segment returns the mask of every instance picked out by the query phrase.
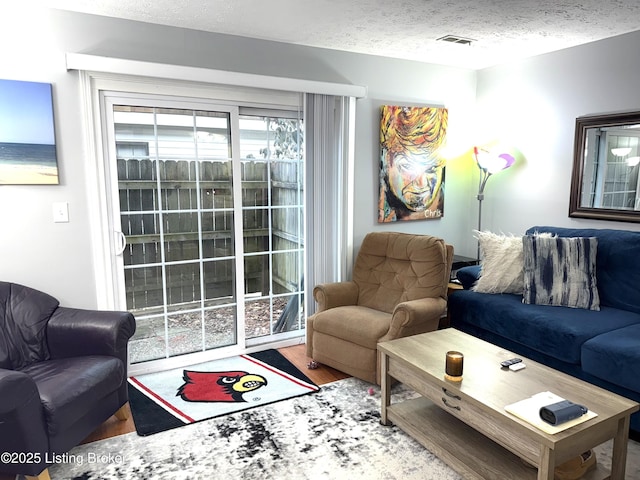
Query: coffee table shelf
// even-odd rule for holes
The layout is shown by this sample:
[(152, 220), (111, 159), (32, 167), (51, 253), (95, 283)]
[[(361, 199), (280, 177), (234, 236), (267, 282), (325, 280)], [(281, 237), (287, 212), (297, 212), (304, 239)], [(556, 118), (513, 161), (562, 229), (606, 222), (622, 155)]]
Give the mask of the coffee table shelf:
[[(537, 476), (537, 469), (527, 467), (517, 456), (446, 412), (429, 400), (423, 397), (410, 400), (387, 407), (388, 419), (467, 479), (506, 478), (515, 478), (525, 480), (535, 480)], [(581, 480), (606, 480), (610, 478), (609, 472), (598, 463), (597, 469), (589, 472)]]

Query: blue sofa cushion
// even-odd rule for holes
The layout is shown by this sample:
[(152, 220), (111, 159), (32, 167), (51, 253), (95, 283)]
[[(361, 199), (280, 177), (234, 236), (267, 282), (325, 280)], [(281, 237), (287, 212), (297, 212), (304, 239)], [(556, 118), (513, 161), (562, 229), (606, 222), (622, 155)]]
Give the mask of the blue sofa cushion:
[(601, 306), (609, 306), (617, 309), (635, 312), (640, 314), (640, 297), (637, 293), (637, 285), (640, 285), (640, 232), (608, 229), (580, 229), (545, 226), (535, 226), (527, 230), (526, 234), (532, 234), (536, 232), (548, 232), (563, 237), (598, 237), (598, 244), (596, 262), (596, 276)]
[(474, 265), (461, 268), (456, 273), (456, 277), (460, 282), (464, 289), (469, 290), (472, 288), (478, 279), (481, 273), (481, 265)]
[(584, 344), (582, 350), (582, 367), (585, 372), (614, 384), (621, 386), (640, 393), (640, 323), (608, 332), (591, 339)]
[(487, 294), (464, 290), (457, 290), (450, 295), (448, 305), (452, 326), (456, 327), (456, 322), (463, 322), (491, 332), (559, 360), (572, 364), (579, 364), (581, 360), (582, 346), (586, 341), (600, 334), (640, 322), (640, 314), (607, 307), (603, 307), (598, 311), (543, 305), (522, 305), (522, 296), (510, 294)]
[(526, 304), (549, 305), (599, 310), (599, 299), (596, 278), (596, 268), (597, 238), (593, 237), (555, 237), (551, 238), (532, 235), (525, 235), (523, 239), (524, 277), (524, 287), (523, 300)]

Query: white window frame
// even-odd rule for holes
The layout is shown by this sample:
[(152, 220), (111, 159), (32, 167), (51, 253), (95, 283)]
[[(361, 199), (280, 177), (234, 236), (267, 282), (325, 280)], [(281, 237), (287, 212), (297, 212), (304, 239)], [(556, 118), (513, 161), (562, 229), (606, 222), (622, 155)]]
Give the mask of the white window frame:
[[(122, 247), (122, 239), (118, 234), (112, 238), (104, 227), (115, 223), (111, 213), (116, 211), (117, 205), (107, 203), (106, 199), (112, 196), (108, 194), (115, 186), (112, 172), (106, 171), (105, 156), (108, 148), (113, 146), (103, 144), (103, 139), (107, 133), (100, 128), (105, 126), (101, 114), (105, 109), (103, 92), (117, 92), (122, 97), (136, 98), (147, 95), (160, 95), (179, 98), (201, 98), (224, 104), (219, 97), (224, 96), (230, 98), (229, 103), (240, 101), (263, 107), (264, 97), (260, 97), (248, 89), (235, 89), (182, 82), (165, 81), (161, 82), (156, 79), (133, 78), (82, 71), (80, 75), (86, 114), (85, 142), (90, 150), (89, 157), (92, 161), (87, 162), (87, 181), (89, 200), (88, 204), (94, 250), (94, 259), (98, 308), (107, 309), (119, 308), (119, 299), (123, 298), (119, 279), (115, 277), (113, 264), (109, 259)], [(268, 91), (273, 103), (297, 109), (298, 94), (278, 91)]]
[[(338, 270), (332, 273), (333, 280), (341, 280), (348, 276), (351, 268), (353, 241), (353, 209), (355, 100), (366, 96), (366, 87), (220, 71), (201, 68), (153, 63), (69, 53), (67, 57), (67, 70), (78, 70), (83, 108), (84, 140), (87, 149), (86, 178), (93, 257), (98, 309), (118, 309), (121, 292), (117, 291), (119, 282), (113, 263), (114, 253), (123, 245), (120, 236), (111, 236), (103, 226), (114, 224), (111, 212), (115, 211), (107, 202), (107, 191), (113, 186), (104, 159), (103, 135), (101, 118), (100, 91), (136, 92), (136, 94), (160, 94), (181, 97), (206, 98), (218, 102), (221, 97), (260, 105), (264, 98), (265, 89), (269, 89), (270, 104), (286, 105), (296, 93), (324, 94), (348, 97), (348, 120), (341, 127), (347, 137), (341, 147), (344, 157), (340, 172), (341, 177), (334, 182), (335, 194), (340, 197), (338, 202), (339, 210), (333, 217), (337, 223), (333, 228), (309, 228), (309, 222), (305, 220), (305, 237), (308, 242), (313, 234), (315, 243), (334, 244), (333, 255), (340, 257), (333, 260)], [(305, 278), (309, 293), (317, 280), (328, 281), (332, 279), (321, 275), (317, 279), (313, 267), (322, 265), (328, 258), (307, 260), (311, 265), (311, 274)], [(327, 192), (316, 193), (315, 202), (307, 202), (307, 215), (314, 215), (321, 201), (321, 196)], [(315, 306), (310, 294), (305, 297), (305, 312), (311, 315)], [(302, 342), (304, 339), (294, 338), (281, 344), (270, 345), (275, 348)], [(247, 353), (263, 349), (262, 345), (244, 348)], [(256, 96), (256, 88), (260, 89), (261, 95)], [(323, 230), (330, 233), (323, 236)]]

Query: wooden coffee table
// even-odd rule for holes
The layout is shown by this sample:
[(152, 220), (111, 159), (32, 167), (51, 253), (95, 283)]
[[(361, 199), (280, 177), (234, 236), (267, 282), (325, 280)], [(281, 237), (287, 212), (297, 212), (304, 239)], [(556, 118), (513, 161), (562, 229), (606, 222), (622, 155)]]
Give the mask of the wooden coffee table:
[[(610, 479), (623, 480), (625, 476), (628, 432), (631, 414), (640, 408), (637, 403), (451, 328), (381, 343), (378, 348), (381, 355), (382, 391), (381, 422), (386, 425), (393, 423), (417, 440), (464, 477), (470, 479), (553, 479), (555, 466), (613, 438), (612, 468), (610, 473), (601, 464), (582, 478), (592, 480)], [(544, 391), (550, 391), (564, 398), (586, 406), (598, 415), (594, 418), (556, 434), (548, 434), (505, 411), (504, 407)], [(464, 353), (463, 381), (458, 382), (445, 381), (445, 353), (451, 349)], [(394, 404), (389, 403), (391, 378), (396, 379), (419, 393), (421, 397)], [(521, 357), (527, 368), (516, 372), (501, 368), (500, 362), (513, 357)], [(529, 468), (522, 459), (538, 468)]]

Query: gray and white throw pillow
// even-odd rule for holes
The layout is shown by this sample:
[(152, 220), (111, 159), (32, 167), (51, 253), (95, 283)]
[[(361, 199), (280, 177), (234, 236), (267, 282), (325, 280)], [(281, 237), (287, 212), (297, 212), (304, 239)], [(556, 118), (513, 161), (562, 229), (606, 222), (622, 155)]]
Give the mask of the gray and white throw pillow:
[(487, 231), (474, 231), (479, 243), (481, 255), (481, 276), (472, 289), (477, 292), (494, 294), (507, 293), (521, 294), (523, 290), (523, 252), (522, 239), (518, 236), (497, 234)]
[[(478, 240), (481, 254), (481, 276), (472, 288), (475, 292), (483, 293), (500, 294), (504, 293), (523, 294), (523, 242), (521, 236), (498, 234), (487, 231), (480, 231), (474, 230), (475, 235)], [(551, 233), (537, 233), (533, 235), (552, 237)]]
[(562, 306), (595, 310), (600, 310), (596, 278), (597, 237), (544, 237), (529, 235), (523, 237), (524, 277), (524, 290), (523, 303), (532, 304)]

